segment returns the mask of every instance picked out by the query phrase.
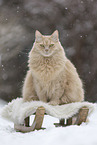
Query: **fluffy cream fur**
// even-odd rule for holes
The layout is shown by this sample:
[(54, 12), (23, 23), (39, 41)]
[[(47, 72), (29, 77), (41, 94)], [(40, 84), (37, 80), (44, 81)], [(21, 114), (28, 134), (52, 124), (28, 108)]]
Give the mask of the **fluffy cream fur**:
[(84, 100), (84, 92), (82, 82), (78, 75), (78, 74), (74, 65), (66, 58), (64, 50), (58, 38), (58, 31), (55, 31), (52, 35), (48, 36), (44, 36), (38, 31), (36, 31), (36, 39), (31, 51), (29, 55), (29, 71), (28, 71), (24, 82), (23, 89), (23, 97), (24, 101), (39, 100), (45, 102), (49, 102), (49, 104), (56, 105), (60, 105), (73, 102), (80, 102)]

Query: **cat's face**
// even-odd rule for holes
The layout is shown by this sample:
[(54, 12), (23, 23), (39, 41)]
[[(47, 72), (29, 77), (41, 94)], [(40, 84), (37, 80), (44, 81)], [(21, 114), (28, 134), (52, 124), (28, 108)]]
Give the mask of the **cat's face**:
[(39, 31), (36, 30), (36, 32), (35, 37), (36, 35), (35, 44), (35, 48), (39, 53), (45, 57), (48, 57), (52, 55), (59, 49), (58, 44), (59, 46), (58, 35), (58, 31), (56, 30), (52, 35), (46, 36), (42, 35)]

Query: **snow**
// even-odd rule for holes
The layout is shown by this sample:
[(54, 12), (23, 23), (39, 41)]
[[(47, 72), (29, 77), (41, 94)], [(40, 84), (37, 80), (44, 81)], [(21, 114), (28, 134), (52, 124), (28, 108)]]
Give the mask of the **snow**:
[[(31, 144), (36, 145), (40, 144), (38, 145), (97, 145), (97, 107), (96, 109), (90, 117), (90, 122), (86, 123), (84, 123), (80, 126), (74, 125), (66, 127), (62, 127), (54, 128), (56, 127), (52, 124), (59, 121), (57, 120), (59, 119), (54, 118), (50, 116), (46, 115), (44, 119), (43, 127), (47, 127), (46, 128), (45, 130), (41, 130), (28, 133), (23, 133), (17, 132), (14, 130), (14, 126), (12, 122), (7, 122), (9, 121), (5, 120), (0, 116), (0, 145), (9, 145), (7, 144), (13, 145), (17, 145), (21, 144), (24, 145)], [(7, 103), (1, 100), (0, 101), (0, 110), (1, 112), (2, 107)], [(31, 123), (33, 120), (34, 116), (31, 117)]]

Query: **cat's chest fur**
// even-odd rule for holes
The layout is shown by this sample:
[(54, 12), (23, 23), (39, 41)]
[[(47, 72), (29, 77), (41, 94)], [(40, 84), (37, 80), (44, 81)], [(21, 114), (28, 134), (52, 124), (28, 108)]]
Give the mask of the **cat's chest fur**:
[(62, 96), (62, 95), (64, 92), (64, 88), (63, 83), (64, 85), (64, 80), (62, 78), (62, 73), (61, 73), (53, 79), (49, 81), (45, 81), (45, 82), (41, 79), (34, 78), (34, 82), (35, 90), (38, 96), (41, 101), (48, 102), (50, 99), (51, 101), (52, 96), (55, 97), (53, 96), (57, 97), (58, 95), (58, 97)]
[(45, 102), (48, 100), (46, 99), (51, 99), (53, 95), (57, 96), (61, 96), (64, 90), (64, 87), (61, 85), (65, 84), (62, 82), (64, 81), (63, 78), (62, 74), (65, 74), (64, 69), (65, 71), (65, 62), (66, 60), (64, 56), (62, 55), (56, 55), (58, 56), (54, 55), (53, 57), (48, 58), (44, 58), (40, 56), (36, 58), (33, 58), (36, 56), (34, 55), (31, 60), (29, 65), (31, 69), (33, 80), (34, 85), (36, 93), (40, 100), (44, 101)]
[(46, 83), (55, 79), (60, 73), (64, 68), (65, 64), (65, 59), (60, 58), (57, 56), (49, 58), (44, 58), (40, 56), (34, 59), (34, 55), (33, 58), (30, 63), (29, 65), (32, 73), (32, 76), (36, 79), (44, 83)]

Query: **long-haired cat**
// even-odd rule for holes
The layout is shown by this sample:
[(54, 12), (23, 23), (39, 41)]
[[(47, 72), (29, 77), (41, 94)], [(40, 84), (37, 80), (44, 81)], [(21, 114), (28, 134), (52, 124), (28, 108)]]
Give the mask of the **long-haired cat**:
[(58, 36), (58, 32), (57, 30), (51, 35), (46, 36), (42, 35), (39, 31), (36, 30), (36, 35), (35, 33), (36, 38), (32, 48), (29, 54), (29, 62), (28, 60), (29, 65), (29, 69), (26, 76), (24, 83), (22, 92), (24, 101), (38, 100), (49, 103), (49, 104), (54, 105), (59, 105), (74, 102), (79, 102), (84, 100), (84, 92), (82, 83), (81, 79), (80, 79), (75, 67), (74, 66), (67, 58), (65, 54), (64, 50), (59, 40)]

